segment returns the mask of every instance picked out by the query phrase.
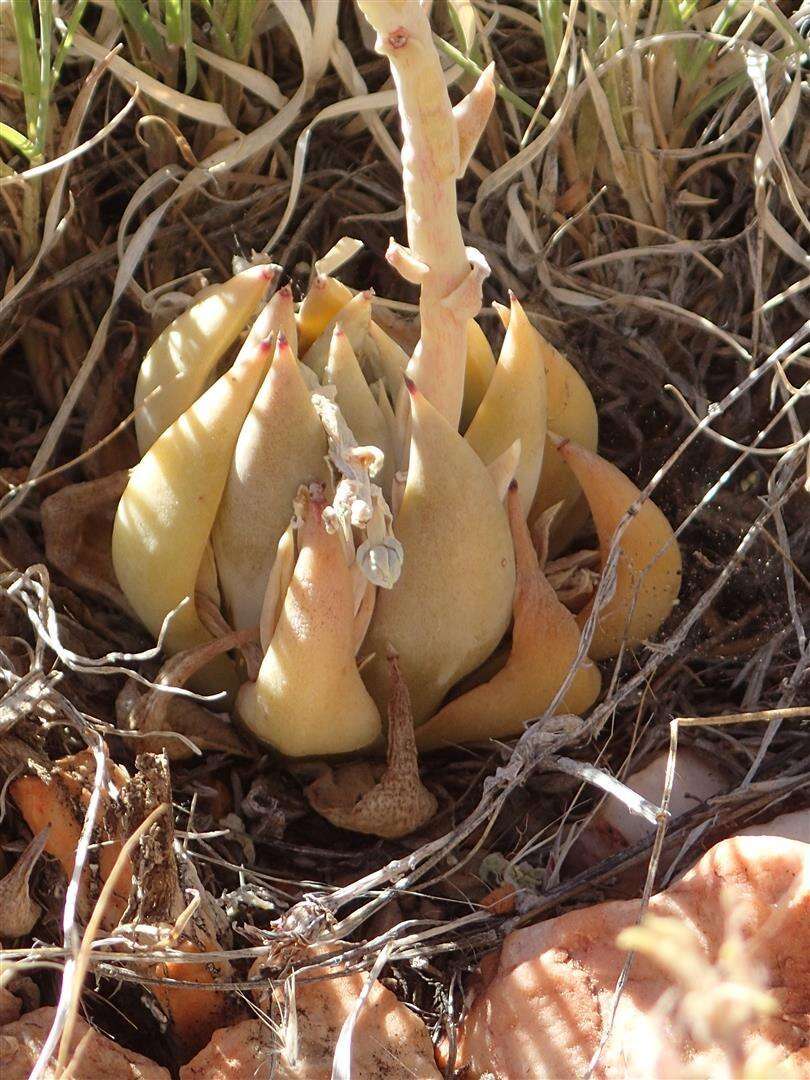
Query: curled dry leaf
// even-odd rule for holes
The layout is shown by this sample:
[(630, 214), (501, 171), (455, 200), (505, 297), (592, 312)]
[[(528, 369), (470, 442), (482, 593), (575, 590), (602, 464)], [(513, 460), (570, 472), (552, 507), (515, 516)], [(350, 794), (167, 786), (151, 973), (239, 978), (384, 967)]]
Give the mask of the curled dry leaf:
[(366, 762), (359, 762), (333, 768), (327, 766), (322, 774), (306, 788), (307, 798), (314, 809), (333, 824), (352, 831), (390, 838), (401, 837), (417, 830), (432, 818), (438, 808), (435, 796), (426, 789), (420, 780), (409, 693), (398, 664), (396, 652), (389, 650), (388, 658), (391, 685), (388, 714), (388, 762), (386, 768)]
[(120, 470), (107, 476), (67, 486), (44, 500), (41, 509), (42, 522), (47, 560), (77, 587), (103, 597), (125, 611), (131, 609), (118, 584), (111, 556), (112, 532), (118, 502), (128, 482), (128, 470)]
[[(59, 1076), (87, 1080), (170, 1080), (170, 1073), (142, 1055), (123, 1048), (91, 1027), (83, 1018), (77, 1017), (74, 1024), (69, 1051), (69, 1060), (65, 1071), (59, 1070), (54, 1057), (39, 1075), (45, 1080), (55, 1080)], [(21, 1018), (0, 1028), (0, 1075), (5, 1080), (28, 1080), (54, 1022), (56, 1009), (52, 1007), (43, 1007), (25, 1015)]]
[(600, 560), (599, 552), (589, 549), (582, 549), (561, 558), (552, 560), (546, 564), (545, 571), (549, 583), (556, 593), (559, 600), (572, 612), (579, 613), (592, 598), (598, 585), (600, 574), (599, 564)]
[(102, 375), (95, 393), (85, 395), (89, 411), (83, 426), (81, 447), (83, 452), (95, 448), (82, 463), (83, 472), (89, 480), (104, 478), (114, 472), (127, 470), (138, 462), (138, 446), (132, 425), (127, 425), (106, 442), (102, 442), (126, 416), (130, 408), (128, 398), (123, 392), (131, 365), (136, 338), (134, 333), (130, 345), (123, 349), (108, 371)]
[[(223, 714), (216, 714), (192, 698), (154, 689), (141, 692), (135, 680), (128, 680), (116, 699), (116, 715), (120, 728), (155, 735), (141, 740), (140, 745), (149, 753), (165, 752), (171, 761), (185, 760), (195, 755), (195, 751), (184, 739), (190, 740), (200, 751), (208, 750), (247, 756), (249, 751), (244, 741)], [(155, 681), (159, 685), (169, 687), (183, 687), (187, 681), (216, 657), (231, 649), (247, 645), (256, 639), (257, 630), (233, 631), (205, 644), (179, 652), (165, 663)], [(171, 732), (181, 735), (186, 739), (171, 738)]]
[(28, 844), (11, 870), (0, 881), (0, 939), (13, 939), (21, 937), (30, 932), (40, 916), (41, 908), (30, 898), (29, 883), (31, 874), (37, 861), (44, 850), (49, 831), (47, 826)]

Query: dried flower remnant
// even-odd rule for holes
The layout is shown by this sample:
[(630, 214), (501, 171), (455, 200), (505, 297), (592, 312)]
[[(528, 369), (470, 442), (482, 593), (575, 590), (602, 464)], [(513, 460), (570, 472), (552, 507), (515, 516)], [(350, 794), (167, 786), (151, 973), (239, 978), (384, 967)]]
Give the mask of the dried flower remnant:
[[(369, 583), (390, 590), (400, 578), (404, 550), (393, 533), (393, 516), (381, 488), (374, 482), (384, 465), (384, 453), (375, 446), (359, 446), (334, 398), (335, 387), (325, 387), (312, 394), (312, 401), (327, 435), (330, 461), (340, 477), (331, 504), (324, 512), (327, 530), (340, 532), (346, 552)], [(364, 535), (364, 540), (356, 547), (356, 535)]]
[(336, 387), (336, 403), (359, 445), (376, 447), (383, 453), (383, 461), (375, 479), (385, 495), (390, 497), (395, 459), (391, 435), (385, 418), (359, 365), (355, 351), (346, 333), (338, 325), (333, 332), (328, 359), (324, 372), (325, 384)]
[(364, 761), (332, 768), (326, 765), (324, 773), (307, 787), (306, 795), (313, 808), (334, 825), (348, 830), (390, 838), (400, 837), (416, 831), (431, 820), (437, 809), (437, 799), (425, 788), (420, 779), (409, 694), (394, 651), (389, 650), (388, 659), (391, 687), (388, 710), (388, 745), (387, 764), (385, 768)]

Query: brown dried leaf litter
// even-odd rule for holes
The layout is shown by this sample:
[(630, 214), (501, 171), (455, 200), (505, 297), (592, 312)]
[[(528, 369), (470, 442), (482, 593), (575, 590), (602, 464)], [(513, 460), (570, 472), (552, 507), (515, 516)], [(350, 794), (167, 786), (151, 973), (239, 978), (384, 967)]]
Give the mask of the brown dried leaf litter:
[[(567, 129), (528, 165), (536, 181), (526, 185), (515, 161), (520, 146), (505, 105), (490, 126), (477, 171), (508, 179), (467, 219), (494, 269), (488, 303), (512, 287), (542, 327), (586, 372), (599, 400), (605, 451), (641, 485), (652, 478), (688, 553), (685, 591), (668, 640), (624, 658), (602, 703), (583, 723), (570, 719), (539, 725), (510, 749), (451, 751), (425, 761), (421, 777), (440, 805), (426, 835), (382, 842), (331, 829), (309, 811), (301, 786), (254, 749), (246, 760), (224, 745), (173, 765), (171, 797), (180, 841), (203, 886), (238, 932), (217, 958), (233, 968), (228, 985), (243, 986), (252, 959), (317, 936), (350, 969), (367, 970), (385, 944), (395, 991), (451, 1035), (461, 1006), (461, 978), (479, 954), (502, 938), (508, 918), (481, 906), (491, 886), (515, 881), (519, 917), (529, 920), (620, 891), (622, 875), (649, 862), (651, 840), (571, 876), (563, 858), (596, 801), (593, 790), (555, 764), (561, 753), (624, 775), (667, 743), (669, 718), (771, 710), (761, 723), (690, 729), (680, 737), (702, 755), (723, 759), (735, 777), (731, 790), (669, 822), (658, 881), (691, 860), (710, 840), (802, 799), (810, 774), (810, 755), (801, 718), (780, 722), (782, 710), (801, 703), (807, 686), (808, 529), (801, 434), (808, 424), (798, 395), (806, 373), (807, 309), (802, 272), (778, 241), (777, 222), (807, 250), (807, 238), (790, 207), (785, 177), (800, 195), (809, 184), (807, 122), (797, 113), (769, 161), (767, 131), (792, 86), (775, 63), (764, 73), (769, 112), (744, 84), (705, 125), (703, 146), (670, 149), (640, 186), (588, 185), (571, 174)], [(69, 461), (125, 417), (128, 397), (109, 390), (111, 378), (131, 379), (144, 346), (171, 311), (171, 294), (154, 322), (137, 301), (185, 273), (193, 290), (203, 265), (222, 277), (236, 246), (262, 248), (280, 221), (292, 189), (287, 167), (298, 133), (337, 95), (338, 79), (322, 57), (313, 57), (308, 91), (287, 132), (218, 175), (219, 190), (205, 198), (188, 182), (149, 224), (140, 213), (124, 278), (136, 282), (102, 325), (113, 291), (121, 201), (134, 197), (157, 163), (123, 124), (71, 168), (74, 214), (32, 281), (6, 309), (0, 395), (0, 457), (8, 484)], [(130, 463), (123, 435), (102, 450), (0, 505), (3, 598), (0, 604), (0, 730), (45, 763), (89, 751), (89, 799), (77, 821), (76, 860), (91, 898), (98, 895), (96, 832), (105, 822), (105, 794), (117, 762), (131, 768), (146, 729), (117, 730), (114, 702), (131, 670), (156, 681), (160, 662), (118, 604), (102, 565), (104, 507), (67, 483), (106, 481)], [(398, 230), (399, 181), (365, 128), (351, 119), (316, 127), (291, 220), (271, 252), (301, 291), (310, 262), (347, 231), (368, 245), (343, 275), (347, 283), (408, 301), (394, 277), (378, 269), (389, 232)], [(65, 872), (46, 854), (32, 872), (33, 903), (42, 909), (36, 949), (27, 938), (7, 956), (57, 965), (34, 972), (44, 1001), (57, 1001), (60, 975), (75, 946), (63, 934)], [(160, 1045), (158, 1022), (142, 1001), (150, 978), (128, 944), (119, 952), (90, 951), (92, 973), (120, 981), (144, 1035), (104, 1014), (122, 1045)], [(523, 94), (546, 79), (541, 41), (502, 17), (489, 36), (502, 77)], [(284, 30), (268, 31), (263, 46), (286, 93), (295, 94), (302, 71)], [(6, 791), (2, 833), (9, 871), (31, 838)], [(79, 551), (72, 525), (85, 509), (100, 517)], [(583, 76), (561, 106), (571, 118), (588, 100)], [(368, 56), (361, 74), (372, 89), (382, 84), (381, 62)], [(63, 395), (78, 371), (87, 382), (70, 410)], [(354, 24), (340, 20), (353, 56), (362, 55)], [(159, 166), (175, 167), (182, 158), (167, 143)], [(64, 334), (62, 292), (71, 295), (70, 335)], [(85, 993), (85, 1005), (98, 1011), (111, 983), (102, 983), (100, 999)], [(21, 333), (39, 332), (38, 349), (24, 348)], [(278, 967), (267, 978), (278, 988), (290, 974)], [(113, 82), (107, 93), (119, 107), (124, 92)], [(101, 93), (88, 107), (96, 118), (103, 107)], [(178, 701), (198, 718), (199, 702)]]

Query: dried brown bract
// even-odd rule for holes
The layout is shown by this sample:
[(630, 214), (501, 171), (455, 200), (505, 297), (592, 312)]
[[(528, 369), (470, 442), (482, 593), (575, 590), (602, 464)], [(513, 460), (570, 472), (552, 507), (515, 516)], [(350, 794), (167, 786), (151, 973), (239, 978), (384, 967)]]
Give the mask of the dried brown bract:
[(121, 470), (102, 478), (69, 485), (44, 500), (41, 510), (47, 560), (77, 587), (102, 596), (123, 610), (129, 611), (130, 607), (119, 587), (113, 566), (111, 553), (112, 531), (117, 504), (128, 482), (128, 471)]
[(358, 762), (332, 768), (326, 765), (324, 773), (308, 786), (306, 793), (312, 807), (333, 824), (349, 830), (391, 838), (404, 836), (422, 827), (433, 817), (437, 808), (436, 797), (425, 788), (420, 780), (409, 693), (400, 670), (396, 653), (390, 649), (388, 658), (391, 686), (388, 714), (388, 767), (365, 762)]
[(0, 881), (0, 939), (12, 939), (24, 936), (30, 932), (40, 916), (41, 909), (31, 898), (29, 888), (30, 877), (36, 863), (44, 849), (48, 834), (47, 826), (33, 838), (19, 857), (13, 867)]

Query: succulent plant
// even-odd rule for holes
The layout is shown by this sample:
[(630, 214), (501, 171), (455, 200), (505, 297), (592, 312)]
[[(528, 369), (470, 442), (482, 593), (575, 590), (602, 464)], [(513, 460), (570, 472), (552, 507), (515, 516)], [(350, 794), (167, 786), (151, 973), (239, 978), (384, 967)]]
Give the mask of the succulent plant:
[[(624, 475), (597, 455), (597, 414), (588, 386), (573, 366), (539, 334), (516, 298), (498, 309), (507, 331), (497, 362), (476, 319), (488, 266), (481, 253), (463, 244), (455, 192), (494, 103), (493, 71), (487, 69), (465, 99), (452, 109), (424, 7), (409, 0), (358, 0), (395, 77), (403, 135), (403, 179), (409, 248), (391, 241), (386, 258), (420, 293), (420, 340), (411, 356), (379, 325), (371, 292), (354, 293), (333, 276), (316, 275), (296, 312), (290, 287), (278, 290), (260, 312), (233, 364), (216, 379), (216, 368), (276, 279), (272, 268), (255, 266), (208, 290), (156, 340), (143, 362), (136, 395), (141, 453), (117, 510), (112, 554), (119, 582), (136, 614), (170, 653), (209, 646), (220, 624), (239, 632), (255, 628), (263, 656), (257, 671), (223, 657), (203, 669), (192, 686), (231, 693), (237, 715), (255, 736), (292, 758), (351, 753), (379, 744), (389, 701), (389, 654), (395, 649), (422, 748), (517, 734), (559, 696), (558, 708), (582, 713), (598, 696), (601, 675), (593, 662), (655, 633), (676, 600), (680, 577), (679, 547), (663, 514)], [(621, 535), (615, 590), (601, 611), (589, 655), (571, 675), (589, 607), (575, 615), (560, 602), (544, 574), (532, 541), (550, 528), (556, 549), (575, 531), (590, 506), (604, 561), (617, 525), (629, 509), (636, 515)]]

